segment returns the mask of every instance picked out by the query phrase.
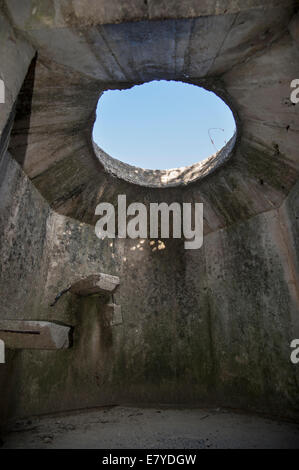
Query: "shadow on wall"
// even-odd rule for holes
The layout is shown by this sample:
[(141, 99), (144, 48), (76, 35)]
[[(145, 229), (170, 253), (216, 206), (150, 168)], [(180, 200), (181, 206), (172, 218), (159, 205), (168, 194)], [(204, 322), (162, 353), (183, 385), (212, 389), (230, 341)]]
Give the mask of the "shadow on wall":
[(35, 78), (35, 73), (37, 58), (37, 53), (31, 63), (19, 94), (16, 102), (15, 109), (14, 123), (11, 134), (14, 136), (14, 147), (12, 148), (9, 146), (8, 150), (13, 154), (15, 159), (20, 165), (23, 168), (25, 162), (29, 133), (31, 116), (32, 102)]

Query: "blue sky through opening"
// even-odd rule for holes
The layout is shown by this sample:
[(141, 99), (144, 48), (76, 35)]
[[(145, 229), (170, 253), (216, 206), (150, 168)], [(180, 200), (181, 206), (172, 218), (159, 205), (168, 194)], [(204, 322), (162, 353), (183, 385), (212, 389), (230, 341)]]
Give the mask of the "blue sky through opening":
[[(93, 131), (94, 141), (106, 152), (111, 156), (126, 163), (143, 168), (152, 169), (168, 169), (190, 165), (206, 158), (222, 148), (235, 133), (235, 123), (231, 110), (217, 95), (202, 88), (181, 82), (167, 81), (154, 81), (125, 90), (111, 90), (104, 92), (98, 103), (96, 120)], [(213, 146), (210, 136), (214, 142)]]

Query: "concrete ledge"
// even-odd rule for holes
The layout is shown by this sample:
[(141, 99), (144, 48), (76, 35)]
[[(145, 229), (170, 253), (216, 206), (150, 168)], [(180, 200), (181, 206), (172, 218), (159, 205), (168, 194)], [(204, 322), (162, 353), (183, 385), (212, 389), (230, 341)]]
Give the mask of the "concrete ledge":
[(85, 296), (95, 294), (110, 294), (114, 293), (118, 286), (120, 282), (118, 277), (102, 273), (96, 275), (91, 275), (73, 284), (70, 289), (70, 292), (74, 293), (78, 295)]
[(67, 349), (70, 345), (69, 337), (71, 328), (67, 326), (57, 324), (52, 322), (42, 321), (9, 320), (8, 320), (0, 320), (0, 339), (4, 341), (6, 347), (10, 349), (43, 349), (47, 350), (62, 349)]

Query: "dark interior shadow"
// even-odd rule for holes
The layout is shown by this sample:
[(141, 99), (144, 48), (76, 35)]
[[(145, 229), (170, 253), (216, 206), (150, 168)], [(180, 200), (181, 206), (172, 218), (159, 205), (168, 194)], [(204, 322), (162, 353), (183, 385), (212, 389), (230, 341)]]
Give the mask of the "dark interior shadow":
[(32, 60), (15, 105), (15, 115), (14, 124), (11, 131), (10, 140), (8, 150), (21, 166), (22, 167), (24, 166), (30, 128), (30, 123), (35, 76), (35, 72), (37, 59), (37, 53)]

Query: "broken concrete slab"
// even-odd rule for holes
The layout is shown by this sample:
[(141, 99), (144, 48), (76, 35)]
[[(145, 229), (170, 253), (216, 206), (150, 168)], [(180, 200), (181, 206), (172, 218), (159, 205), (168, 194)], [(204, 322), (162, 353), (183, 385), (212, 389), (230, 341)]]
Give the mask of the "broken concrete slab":
[(58, 349), (67, 349), (70, 345), (70, 334), (71, 328), (67, 326), (45, 321), (6, 320), (0, 320), (0, 339), (5, 342), (5, 347), (11, 349), (43, 349), (47, 350)]
[(104, 327), (116, 326), (121, 324), (123, 323), (123, 319), (122, 315), (121, 306), (113, 303), (108, 304), (104, 305), (103, 315), (104, 321)]
[(119, 285), (120, 281), (117, 276), (113, 276), (108, 274), (101, 273), (96, 275), (91, 275), (85, 278), (80, 280), (72, 285), (69, 291), (78, 295), (85, 296), (95, 294), (113, 294)]

